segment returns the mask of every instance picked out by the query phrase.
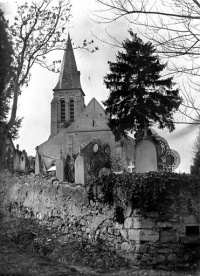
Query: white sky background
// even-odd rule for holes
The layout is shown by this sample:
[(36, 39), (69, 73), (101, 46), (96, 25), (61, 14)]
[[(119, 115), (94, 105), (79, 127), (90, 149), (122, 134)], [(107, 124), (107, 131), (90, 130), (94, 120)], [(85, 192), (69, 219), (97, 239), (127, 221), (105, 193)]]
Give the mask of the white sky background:
[[(97, 6), (94, 0), (72, 0), (72, 17), (70, 25), (70, 35), (75, 45), (81, 45), (84, 39), (95, 41), (94, 46), (99, 46), (99, 52), (91, 53), (85, 50), (75, 50), (75, 56), (78, 69), (81, 73), (81, 78), (82, 88), (86, 95), (85, 100), (86, 106), (94, 96), (100, 103), (108, 97), (109, 93), (103, 84), (103, 78), (109, 71), (107, 61), (115, 61), (115, 55), (118, 50), (117, 48), (101, 43), (93, 37), (92, 33), (101, 38), (107, 38), (106, 29), (120, 41), (124, 40), (128, 34), (127, 30), (130, 27), (124, 19), (108, 25), (96, 23), (90, 19), (92, 16), (90, 11), (96, 10)], [(19, 99), (18, 110), (17, 116), (24, 117), (22, 127), (19, 132), (20, 138), (13, 143), (19, 144), (21, 150), (25, 149), (29, 155), (35, 156), (35, 147), (47, 140), (50, 134), (50, 104), (53, 97), (53, 89), (57, 83), (58, 78), (58, 74), (52, 73), (36, 65), (31, 72), (32, 77), (28, 87), (23, 89), (23, 92)], [(178, 125), (173, 133), (170, 133), (166, 130), (158, 132), (168, 141), (170, 148), (174, 149), (180, 153), (181, 159), (181, 165), (177, 171), (189, 173), (192, 160), (192, 149), (197, 133), (197, 128), (193, 127)], [(14, 0), (0, 0), (0, 6), (4, 7), (6, 16), (10, 18), (15, 15)], [(55, 56), (55, 59), (62, 59), (63, 53), (59, 51)], [(23, 0), (17, 0), (18, 3), (23, 3)]]

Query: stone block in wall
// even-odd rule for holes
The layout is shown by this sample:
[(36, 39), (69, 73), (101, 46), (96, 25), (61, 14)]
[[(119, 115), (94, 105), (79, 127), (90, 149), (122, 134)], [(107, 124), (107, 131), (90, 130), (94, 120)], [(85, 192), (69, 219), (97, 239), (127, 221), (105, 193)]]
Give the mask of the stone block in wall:
[(132, 222), (133, 224), (132, 219), (133, 218), (129, 217), (125, 219), (124, 223), (124, 227), (128, 229), (132, 228)]
[(121, 249), (122, 251), (126, 251), (130, 250), (130, 244), (127, 242), (123, 242), (121, 245)]
[(128, 236), (129, 240), (133, 240), (138, 241), (140, 240), (140, 230), (133, 229), (129, 229), (128, 232)]
[(136, 216), (136, 217), (133, 218), (133, 228), (139, 228), (143, 229), (141, 228), (148, 229), (153, 229), (154, 225), (155, 227), (155, 222), (152, 221), (152, 220), (141, 218), (140, 220), (140, 218)]
[(143, 254), (141, 259), (141, 263), (142, 262), (146, 263), (151, 261), (151, 256), (148, 254)]
[(159, 232), (151, 230), (143, 229), (140, 230), (139, 240), (142, 241), (148, 241), (155, 242), (159, 240)]
[(142, 254), (147, 253), (149, 250), (149, 245), (147, 244), (141, 244), (139, 247), (139, 248), (138, 252)]
[(167, 231), (161, 231), (160, 236), (160, 242), (163, 243), (170, 242), (174, 242), (176, 241), (176, 237), (175, 233)]
[(164, 262), (166, 259), (166, 257), (164, 255), (160, 254), (159, 255), (153, 258), (153, 262), (156, 263)]
[(163, 254), (168, 254), (172, 253), (172, 249), (170, 248), (164, 248), (160, 249), (156, 252)]
[(185, 224), (196, 224), (200, 222), (198, 218), (197, 217), (193, 215), (188, 215), (190, 216), (183, 216), (181, 220), (181, 222), (183, 222)]
[(171, 253), (167, 258), (170, 262), (175, 262), (173, 263), (177, 262), (177, 255), (175, 253)]
[(159, 228), (171, 228), (172, 226), (173, 225), (169, 222), (158, 222), (157, 225)]

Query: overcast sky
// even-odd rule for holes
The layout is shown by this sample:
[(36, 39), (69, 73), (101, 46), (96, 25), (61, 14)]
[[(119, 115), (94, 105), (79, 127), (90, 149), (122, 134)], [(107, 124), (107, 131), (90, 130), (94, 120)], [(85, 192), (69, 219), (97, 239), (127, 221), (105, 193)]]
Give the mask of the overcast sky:
[[(127, 29), (134, 26), (129, 26), (125, 20), (121, 20), (111, 25), (99, 24), (95, 23), (92, 19), (91, 12), (96, 10), (97, 6), (94, 0), (72, 0), (72, 17), (69, 30), (71, 38), (76, 45), (80, 45), (86, 37), (87, 41), (92, 39), (95, 41), (94, 45), (99, 47), (99, 52), (91, 53), (85, 50), (75, 50), (75, 56), (78, 69), (81, 73), (81, 81), (83, 90), (86, 95), (85, 99), (86, 105), (94, 96), (100, 103), (108, 97), (108, 92), (103, 84), (103, 76), (109, 72), (107, 61), (115, 61), (115, 55), (118, 50), (114, 47), (101, 43), (93, 37), (93, 33), (101, 38), (107, 38), (106, 29), (121, 42), (128, 34)], [(25, 149), (29, 155), (35, 155), (35, 147), (47, 140), (50, 134), (50, 103), (53, 97), (53, 91), (58, 79), (58, 74), (52, 73), (36, 65), (31, 72), (32, 77), (28, 87), (23, 89), (23, 93), (20, 97), (18, 107), (18, 117), (24, 117), (22, 127), (19, 132), (20, 138), (13, 143), (20, 145), (20, 150)], [(195, 138), (197, 134), (197, 129), (185, 126), (177, 126), (177, 128), (172, 134), (167, 131), (159, 131), (160, 135), (164, 137), (168, 142), (171, 148), (176, 150), (180, 153), (181, 159), (181, 164), (178, 171), (189, 173), (192, 160), (192, 150)], [(15, 12), (13, 0), (0, 0), (0, 5), (5, 8), (6, 15), (10, 17), (14, 16)], [(55, 58), (62, 58), (63, 53), (57, 52)], [(18, 0), (17, 3), (22, 3), (24, 0)]]

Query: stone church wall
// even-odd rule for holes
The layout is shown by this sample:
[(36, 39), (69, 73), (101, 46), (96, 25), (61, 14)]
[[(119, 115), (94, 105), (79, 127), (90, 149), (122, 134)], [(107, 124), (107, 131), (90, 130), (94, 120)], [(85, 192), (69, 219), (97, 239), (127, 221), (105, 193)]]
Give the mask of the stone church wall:
[(148, 218), (141, 217), (136, 210), (132, 211), (129, 205), (124, 211), (125, 220), (122, 222), (116, 222), (116, 207), (111, 207), (99, 203), (89, 202), (87, 192), (83, 186), (58, 183), (52, 179), (42, 178), (29, 175), (14, 176), (8, 173), (0, 173), (0, 192), (1, 212), (7, 214), (13, 215), (27, 219), (33, 219), (38, 220), (40, 224), (51, 226), (59, 226), (60, 230), (67, 238), (74, 238), (87, 240), (92, 243), (99, 242), (105, 243), (109, 246), (111, 250), (117, 250), (119, 254), (132, 260), (135, 265), (140, 264), (163, 268), (175, 267), (186, 268), (193, 268), (197, 265), (200, 247), (196, 244), (188, 244), (185, 232), (185, 225), (197, 225), (197, 221), (194, 216), (175, 214), (167, 221), (159, 221), (156, 213), (149, 213)]
[(71, 139), (68, 139), (68, 135), (69, 136), (73, 137), (71, 138), (73, 146), (73, 151), (77, 153), (80, 148), (80, 146), (82, 147), (87, 145), (89, 143), (94, 139), (100, 139), (102, 143), (108, 143), (111, 149), (111, 154), (114, 159), (116, 155), (116, 144), (114, 136), (111, 131), (104, 131), (104, 135), (103, 136), (101, 131), (89, 132), (89, 131), (87, 132), (81, 132), (71, 133), (67, 134), (67, 141)]
[(63, 131), (58, 134), (54, 137), (42, 144), (39, 148), (39, 152), (42, 158), (45, 163), (47, 168), (49, 168), (53, 160), (54, 159), (58, 158), (62, 149), (63, 157), (66, 158), (67, 154), (77, 154), (80, 148), (85, 146), (94, 139), (100, 139), (102, 143), (108, 143), (111, 149), (111, 157), (113, 161), (113, 164), (119, 163), (119, 167), (127, 167), (127, 153), (123, 151), (127, 149), (121, 147), (120, 143), (115, 141), (115, 137), (110, 130), (104, 131), (102, 136), (102, 131), (98, 131), (72, 132), (66, 133), (64, 129)]
[[(103, 108), (97, 101), (94, 97), (83, 111), (78, 117), (76, 121), (69, 127), (69, 131), (71, 132), (82, 131), (92, 131), (92, 132), (101, 130), (104, 132), (105, 130), (110, 131), (110, 130), (107, 124), (108, 120), (108, 119)], [(101, 135), (103, 136), (103, 132)]]
[(47, 168), (49, 168), (53, 160), (59, 158), (60, 152), (61, 149), (63, 153), (64, 158), (67, 155), (66, 150), (66, 148), (62, 145), (65, 145), (66, 141), (66, 135), (64, 130), (58, 134), (54, 137), (53, 137), (49, 140), (48, 140), (39, 147), (39, 152), (41, 156), (42, 160), (45, 164)]

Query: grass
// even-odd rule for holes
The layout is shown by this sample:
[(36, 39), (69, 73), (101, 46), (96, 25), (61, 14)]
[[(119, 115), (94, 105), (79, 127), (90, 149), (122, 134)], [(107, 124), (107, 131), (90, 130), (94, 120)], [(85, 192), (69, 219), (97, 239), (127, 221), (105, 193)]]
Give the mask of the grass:
[(21, 247), (23, 251), (39, 255), (49, 260), (56, 261), (72, 266), (86, 267), (101, 273), (106, 271), (106, 273), (116, 271), (120, 269), (129, 269), (130, 265), (128, 260), (117, 255), (117, 253), (109, 250), (103, 243), (91, 244), (85, 241), (79, 241), (72, 239), (67, 239), (65, 235), (55, 227), (50, 228), (40, 225), (33, 220), (15, 219), (10, 219), (6, 221), (1, 229), (1, 235), (3, 235), (4, 239)]

